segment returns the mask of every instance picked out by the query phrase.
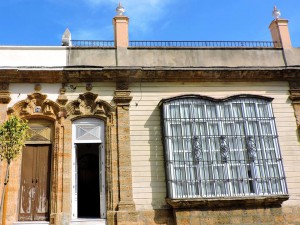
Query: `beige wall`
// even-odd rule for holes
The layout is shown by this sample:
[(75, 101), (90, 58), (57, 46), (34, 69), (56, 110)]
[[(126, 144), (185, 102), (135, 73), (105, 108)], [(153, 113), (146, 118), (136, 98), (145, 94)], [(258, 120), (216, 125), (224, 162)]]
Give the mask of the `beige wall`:
[(222, 98), (238, 94), (254, 94), (275, 98), (272, 103), (278, 131), (280, 145), (283, 158), (284, 167), (286, 174), (290, 199), (284, 205), (300, 204), (300, 166), (299, 162), (300, 158), (300, 145), (296, 135), (296, 125), (293, 108), (288, 98), (288, 94), (289, 87), (287, 82), (249, 83), (230, 83), (220, 82), (210, 83), (140, 83), (132, 84), (131, 88), (133, 98), (130, 109), (131, 138), (133, 185), (133, 195), (137, 210), (143, 210), (164, 207), (165, 204), (166, 190), (162, 141), (161, 133), (160, 116), (158, 104), (161, 99), (184, 94), (198, 94), (218, 98)]
[[(95, 93), (93, 94), (98, 94), (98, 98), (102, 100), (106, 101), (111, 104), (114, 105), (113, 97), (116, 86), (117, 85), (113, 82), (92, 82), (92, 86), (93, 86), (92, 90), (90, 92)], [(80, 93), (81, 94), (87, 92), (86, 87), (86, 83), (71, 83), (67, 85), (73, 85), (73, 87), (76, 87), (75, 91), (73, 92), (68, 89), (68, 87), (66, 87), (66, 95), (69, 101), (72, 101), (77, 99)]]

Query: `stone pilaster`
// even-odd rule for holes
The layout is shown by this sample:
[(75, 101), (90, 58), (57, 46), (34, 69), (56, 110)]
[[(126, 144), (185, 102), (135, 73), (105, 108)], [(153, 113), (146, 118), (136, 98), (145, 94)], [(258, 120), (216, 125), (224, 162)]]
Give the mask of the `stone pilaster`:
[(298, 133), (300, 138), (300, 81), (292, 81), (289, 83), (290, 87), (290, 95), (289, 97), (291, 101), (292, 99), (292, 104), (293, 106), (296, 119)]
[[(132, 186), (132, 172), (131, 159), (130, 136), (130, 129), (129, 106), (132, 99), (130, 95), (131, 91), (128, 88), (128, 83), (124, 82), (119, 82), (121, 83), (117, 83), (117, 90), (115, 91), (114, 100), (116, 104), (117, 130), (118, 157), (119, 163), (119, 199), (118, 210), (121, 211), (135, 211), (135, 205), (133, 201)], [(119, 214), (117, 220), (122, 220), (123, 216)]]
[(9, 83), (0, 83), (0, 122), (2, 122), (6, 119), (7, 113), (7, 105), (11, 100), (9, 88)]

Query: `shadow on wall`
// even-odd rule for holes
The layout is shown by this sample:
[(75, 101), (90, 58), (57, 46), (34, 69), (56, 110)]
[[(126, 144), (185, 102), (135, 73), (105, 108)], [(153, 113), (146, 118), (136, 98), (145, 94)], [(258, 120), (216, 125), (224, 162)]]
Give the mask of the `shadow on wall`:
[(145, 123), (145, 128), (147, 128), (149, 132), (149, 138), (148, 143), (150, 147), (150, 154), (149, 158), (150, 164), (151, 179), (150, 183), (152, 190), (152, 201), (151, 206), (152, 204), (153, 209), (167, 209), (171, 208), (167, 204), (165, 200), (167, 196), (166, 182), (165, 171), (165, 167), (162, 136), (162, 131), (160, 119), (160, 111), (158, 105), (152, 112)]
[[(165, 169), (165, 164), (163, 146), (162, 135), (162, 131), (160, 117), (160, 111), (157, 105), (146, 121), (144, 127), (148, 129), (149, 133), (149, 137), (148, 142), (150, 149), (150, 154), (148, 159), (150, 162), (150, 175), (151, 199), (151, 204), (154, 210), (154, 214), (153, 217), (156, 224), (175, 224), (173, 213), (173, 211), (169, 205), (167, 204), (165, 200), (167, 196)], [(146, 223), (147, 225), (147, 217), (144, 217)]]

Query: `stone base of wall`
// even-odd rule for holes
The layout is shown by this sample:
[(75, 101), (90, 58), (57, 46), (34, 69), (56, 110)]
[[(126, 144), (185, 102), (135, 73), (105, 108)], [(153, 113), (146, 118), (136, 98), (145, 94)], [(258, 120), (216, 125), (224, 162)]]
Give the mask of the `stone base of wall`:
[(175, 223), (172, 210), (164, 209), (160, 209), (162, 210), (144, 211), (135, 211), (131, 212), (125, 211), (119, 211), (112, 213), (115, 214), (109, 213), (108, 212), (107, 219), (107, 224), (110, 225), (114, 225), (112, 224), (119, 225), (174, 225)]
[[(246, 225), (300, 225), (300, 206), (288, 206), (284, 207), (264, 208), (238, 208), (216, 209), (212, 210), (188, 209), (166, 209), (147, 211), (114, 211), (116, 212), (111, 211), (107, 213), (107, 225), (222, 225), (242, 224)], [(69, 225), (69, 217), (65, 215), (53, 214), (50, 218), (50, 224), (59, 225)], [(13, 224), (8, 222), (7, 224)]]
[(224, 209), (206, 210), (192, 209), (190, 210), (186, 209), (180, 210), (178, 209), (174, 210), (175, 217), (177, 225), (189, 225), (193, 224), (202, 225), (224, 225), (228, 224), (259, 225), (263, 224), (266, 225), (300, 225), (300, 207), (278, 207), (274, 208), (248, 208), (240, 209), (242, 208)]

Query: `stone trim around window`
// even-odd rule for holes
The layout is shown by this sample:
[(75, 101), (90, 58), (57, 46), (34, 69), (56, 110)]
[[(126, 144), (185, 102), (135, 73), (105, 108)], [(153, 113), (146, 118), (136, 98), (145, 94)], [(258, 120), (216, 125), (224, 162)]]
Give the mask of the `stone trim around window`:
[(280, 206), (285, 201), (289, 199), (289, 195), (272, 195), (268, 196), (264, 196), (242, 197), (228, 197), (206, 198), (184, 199), (171, 199), (167, 198), (166, 201), (172, 208), (177, 209), (193, 208), (210, 209), (215, 208), (238, 207), (271, 207)]

